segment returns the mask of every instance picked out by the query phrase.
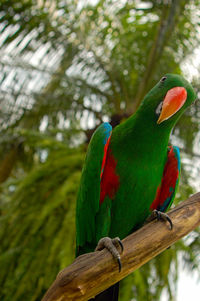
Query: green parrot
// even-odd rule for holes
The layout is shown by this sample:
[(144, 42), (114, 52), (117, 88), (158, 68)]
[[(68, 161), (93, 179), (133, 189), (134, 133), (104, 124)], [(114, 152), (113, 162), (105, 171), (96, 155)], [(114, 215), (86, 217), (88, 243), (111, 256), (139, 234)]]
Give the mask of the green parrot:
[[(181, 76), (167, 73), (150, 91), (144, 98), (136, 113), (113, 129), (109, 123), (102, 123), (94, 133), (89, 144), (83, 169), (77, 201), (76, 220), (76, 256), (106, 247), (118, 261), (120, 269), (120, 256), (116, 246), (117, 242), (123, 248), (120, 239), (122, 239), (143, 225), (152, 212), (159, 218), (167, 219), (172, 224), (165, 212), (172, 204), (177, 189), (180, 171), (180, 161), (179, 148), (168, 145), (170, 134), (174, 126), (187, 107), (191, 105), (197, 97), (191, 85)], [(118, 300), (118, 294), (119, 284), (115, 285), (96, 296), (93, 300)]]

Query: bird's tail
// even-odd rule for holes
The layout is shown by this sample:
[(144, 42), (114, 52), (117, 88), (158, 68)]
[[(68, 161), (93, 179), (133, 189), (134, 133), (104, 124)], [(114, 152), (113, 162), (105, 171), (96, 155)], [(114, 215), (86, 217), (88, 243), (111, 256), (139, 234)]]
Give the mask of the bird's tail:
[(119, 282), (115, 284), (107, 289), (96, 296), (95, 297), (95, 298), (88, 300), (91, 301), (118, 301), (119, 286)]

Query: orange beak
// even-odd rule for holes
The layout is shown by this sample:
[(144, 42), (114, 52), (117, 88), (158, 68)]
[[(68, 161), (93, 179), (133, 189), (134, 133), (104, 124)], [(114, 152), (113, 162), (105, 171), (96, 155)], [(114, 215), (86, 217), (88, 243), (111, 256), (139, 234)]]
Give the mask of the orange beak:
[(184, 104), (187, 98), (187, 92), (185, 88), (183, 87), (174, 87), (168, 91), (165, 97), (163, 102), (162, 109), (161, 113), (157, 122), (159, 124), (168, 119), (176, 113)]

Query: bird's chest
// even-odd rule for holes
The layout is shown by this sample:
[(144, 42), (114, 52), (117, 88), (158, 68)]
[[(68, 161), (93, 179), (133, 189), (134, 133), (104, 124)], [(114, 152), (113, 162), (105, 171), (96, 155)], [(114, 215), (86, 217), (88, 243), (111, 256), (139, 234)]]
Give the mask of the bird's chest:
[(160, 162), (155, 162), (152, 158), (147, 159), (146, 156), (144, 157), (141, 155), (140, 157), (124, 159), (122, 165), (120, 162), (117, 169), (120, 181), (119, 189), (120, 188), (118, 192), (125, 198), (129, 198), (131, 203), (132, 201), (135, 206), (144, 206), (143, 203), (147, 204), (151, 204), (151, 202), (155, 196), (156, 190), (162, 178), (163, 166)]
[(146, 202), (151, 203), (152, 199), (155, 195), (156, 189), (160, 183), (162, 176), (163, 168), (163, 164), (157, 159), (155, 162), (151, 157), (134, 154), (135, 155), (114, 156), (112, 152), (109, 150), (104, 169), (103, 175), (101, 181), (101, 186), (100, 205), (104, 200), (107, 195), (113, 202), (120, 197), (124, 199), (130, 198), (129, 205), (131, 201), (136, 202), (137, 198), (142, 198), (146, 200)]
[(125, 156), (114, 157), (110, 152), (105, 168), (101, 184), (101, 203), (107, 197), (112, 200), (112, 205), (111, 212), (112, 218), (111, 231), (111, 235), (118, 234), (122, 238), (124, 237), (136, 227), (144, 222), (150, 211), (150, 207), (155, 197), (157, 189), (161, 181), (164, 165), (164, 160), (162, 161), (158, 159), (157, 161), (149, 155), (149, 157), (141, 154), (132, 156), (124, 155)]

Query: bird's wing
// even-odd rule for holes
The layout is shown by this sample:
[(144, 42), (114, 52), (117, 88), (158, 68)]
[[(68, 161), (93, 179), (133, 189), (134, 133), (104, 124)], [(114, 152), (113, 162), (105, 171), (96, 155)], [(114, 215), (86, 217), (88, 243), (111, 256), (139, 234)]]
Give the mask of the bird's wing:
[(94, 242), (95, 238), (95, 216), (99, 210), (100, 204), (100, 184), (105, 164), (108, 146), (112, 132), (112, 126), (108, 123), (102, 123), (97, 129), (94, 133), (89, 144), (87, 153), (85, 161), (83, 168), (77, 200), (76, 219), (76, 236), (77, 254), (79, 253), (78, 248), (86, 244), (87, 243)]
[(157, 191), (156, 196), (151, 206), (151, 210), (156, 209), (163, 212), (168, 210), (170, 207), (174, 199), (179, 180), (180, 168), (180, 153), (178, 147), (174, 147), (170, 146), (168, 149), (168, 153), (167, 160), (165, 165), (162, 179), (161, 184), (158, 188)]

